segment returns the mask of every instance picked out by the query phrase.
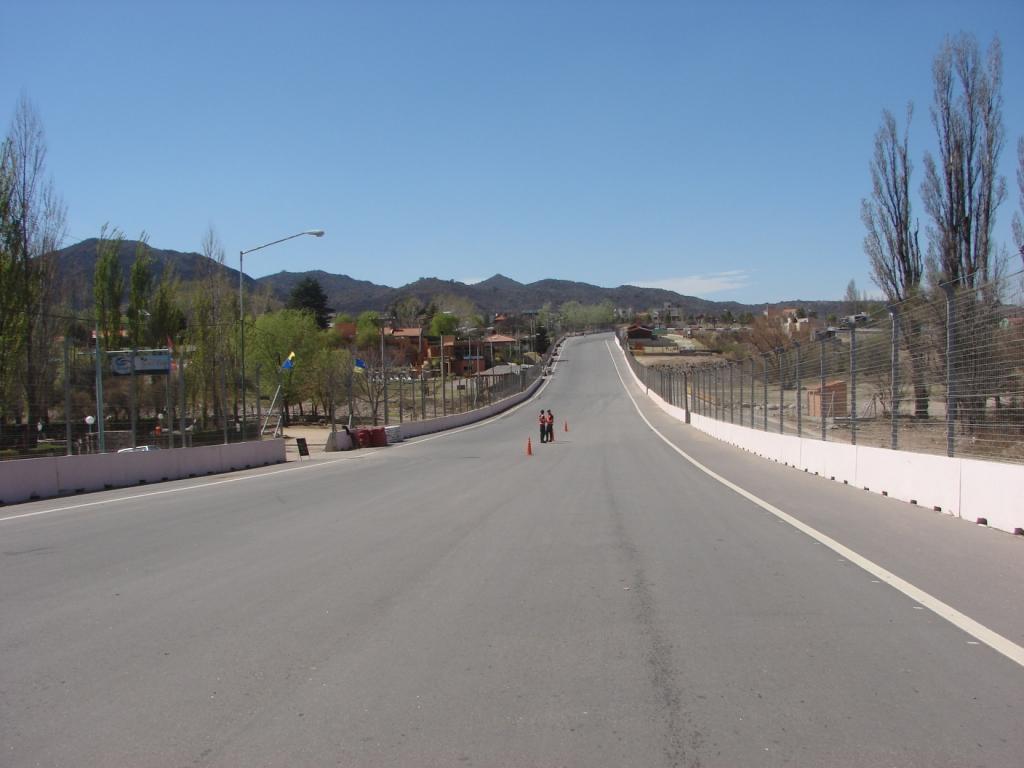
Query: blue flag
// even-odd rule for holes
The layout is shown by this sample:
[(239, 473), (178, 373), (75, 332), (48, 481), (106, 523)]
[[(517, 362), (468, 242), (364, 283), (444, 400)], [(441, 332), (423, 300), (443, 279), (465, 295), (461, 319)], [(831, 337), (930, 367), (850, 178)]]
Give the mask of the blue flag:
[(367, 367), (365, 362), (363, 359), (355, 358), (355, 372), (363, 372)]
[(289, 370), (294, 367), (295, 353), (296, 352), (292, 351), (281, 366), (284, 369)]

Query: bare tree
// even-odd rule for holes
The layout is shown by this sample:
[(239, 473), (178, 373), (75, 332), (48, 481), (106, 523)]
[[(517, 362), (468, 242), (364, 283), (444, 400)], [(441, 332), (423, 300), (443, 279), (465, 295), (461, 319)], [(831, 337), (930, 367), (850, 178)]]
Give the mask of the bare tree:
[(937, 133), (939, 149), (938, 159), (925, 153), (925, 178), (921, 188), (924, 205), (934, 224), (929, 230), (930, 254), (935, 260), (942, 281), (970, 287), (988, 282), (994, 277), (992, 235), (996, 211), (1006, 195), (1005, 180), (997, 174), (998, 160), (1004, 141), (1002, 118), (1002, 57), (998, 38), (994, 39), (983, 63), (974, 38), (966, 33), (954, 39), (947, 39), (933, 63), (934, 99), (930, 114)]
[(26, 409), (25, 430), (26, 443), (32, 445), (36, 438), (35, 424), (46, 412), (45, 392), (53, 378), (50, 350), (55, 334), (55, 319), (50, 309), (55, 299), (52, 254), (65, 236), (66, 209), (46, 171), (47, 148), (42, 123), (31, 101), (23, 94), (19, 99), (8, 135), (5, 163), (9, 179), (5, 241), (12, 264), (10, 277), (16, 286), (25, 317), (22, 331), (24, 362), (21, 370)]
[[(863, 248), (870, 259), (873, 281), (883, 290), (890, 305), (903, 305), (901, 310), (911, 309), (919, 301), (923, 268), (917, 228), (912, 222), (910, 187), (912, 164), (909, 157), (908, 134), (913, 112), (913, 106), (908, 104), (903, 135), (899, 134), (895, 118), (888, 110), (883, 111), (882, 125), (875, 136), (874, 152), (871, 164), (872, 191), (871, 198), (862, 200), (862, 220), (867, 230)], [(911, 354), (911, 379), (914, 389), (915, 416), (922, 419), (928, 417), (929, 401), (924, 360)], [(905, 313), (900, 327), (903, 345), (910, 351), (920, 343), (922, 326), (918, 313)]]
[[(947, 358), (944, 345), (937, 351), (957, 385), (947, 395), (947, 404), (971, 433), (985, 417), (985, 399), (981, 385), (988, 359), (983, 351), (991, 347), (997, 321), (995, 279), (1000, 275), (1001, 259), (991, 240), (996, 213), (1006, 194), (1005, 180), (996, 173), (1004, 139), (1002, 119), (1002, 60), (999, 39), (994, 39), (983, 62), (974, 37), (963, 33), (955, 39), (947, 39), (933, 63), (934, 99), (931, 114), (939, 145), (938, 160), (926, 153), (922, 198), (934, 225), (929, 229), (929, 255), (940, 282), (952, 287), (956, 294), (952, 301), (956, 314), (950, 333), (954, 355)], [(940, 314), (940, 324), (946, 326), (945, 314)]]
[(1013, 231), (1015, 243), (1023, 263), (1024, 261), (1024, 135), (1018, 139), (1017, 146), (1017, 154), (1018, 164), (1016, 173), (1019, 195), (1019, 203), (1020, 209), (1014, 214), (1013, 223)]
[(875, 283), (883, 290), (890, 303), (901, 303), (916, 294), (920, 287), (923, 270), (917, 230), (912, 224), (911, 200), (909, 191), (912, 168), (908, 150), (908, 133), (913, 111), (913, 107), (908, 104), (904, 134), (900, 137), (895, 118), (887, 109), (883, 113), (883, 122), (875, 136), (874, 153), (871, 165), (872, 191), (871, 198), (862, 200), (862, 220), (867, 230), (863, 248), (869, 258)]

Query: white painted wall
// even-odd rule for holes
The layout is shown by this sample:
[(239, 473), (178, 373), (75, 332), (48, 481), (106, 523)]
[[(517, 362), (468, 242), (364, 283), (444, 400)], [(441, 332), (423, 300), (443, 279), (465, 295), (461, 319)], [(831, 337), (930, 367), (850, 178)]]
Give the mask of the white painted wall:
[(113, 453), (0, 461), (0, 503), (7, 504), (38, 498), (47, 498), (77, 493), (199, 476), (284, 462), (285, 446), (283, 438), (253, 442), (129, 453)]
[(984, 518), (988, 525), (1009, 532), (1024, 531), (1024, 466), (829, 442), (762, 431), (712, 419), (671, 405), (653, 391), (649, 391), (632, 370), (626, 366), (638, 385), (647, 392), (649, 398), (668, 414), (712, 436), (765, 458), (816, 474), (825, 478), (974, 521)]

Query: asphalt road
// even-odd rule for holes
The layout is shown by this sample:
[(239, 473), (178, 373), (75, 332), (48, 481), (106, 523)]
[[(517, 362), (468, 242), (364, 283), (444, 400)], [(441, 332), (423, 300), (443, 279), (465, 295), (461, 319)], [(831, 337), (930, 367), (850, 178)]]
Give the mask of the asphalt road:
[[(1020, 766), (1024, 761), (1024, 667), (679, 457), (641, 418), (615, 368), (616, 350), (607, 335), (571, 339), (547, 389), (520, 409), (483, 425), (395, 446), (255, 471), (0, 509), (0, 766), (892, 766)], [(1024, 643), (1024, 541), (764, 462), (678, 425), (640, 400), (651, 425), (707, 467), (1019, 645)], [(541, 406), (556, 412), (557, 442), (539, 445), (535, 418)]]

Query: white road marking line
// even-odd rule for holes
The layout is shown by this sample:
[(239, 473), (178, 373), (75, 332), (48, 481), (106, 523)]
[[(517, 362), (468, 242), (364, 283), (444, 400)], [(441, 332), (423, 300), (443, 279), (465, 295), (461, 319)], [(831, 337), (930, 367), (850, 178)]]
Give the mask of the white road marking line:
[[(39, 516), (59, 512), (70, 511), (102, 505), (188, 491), (220, 485), (277, 476), (282, 473), (328, 466), (338, 462), (372, 458), (381, 451), (367, 451), (352, 455), (348, 455), (330, 459), (321, 459), (296, 466), (270, 469), (259, 474), (241, 476), (139, 494), (109, 498), (8, 516), (0, 517), (0, 523)], [(450, 430), (443, 430), (438, 433), (389, 446), (393, 448), (420, 444), (482, 426), (510, 415), (530, 402), (546, 388), (550, 381), (549, 376), (531, 397), (516, 405), (500, 413), (481, 421)], [(558, 361), (551, 367), (554, 371)], [(178, 478), (179, 482), (188, 478)]]
[(744, 489), (705, 466), (674, 444), (652, 424), (643, 413), (628, 387), (621, 373), (610, 342), (606, 341), (606, 346), (618, 377), (626, 393), (640, 417), (655, 434), (673, 450), (700, 471), (829, 548), (846, 559), (920, 604), (917, 608), (926, 608), (971, 636), (1024, 667), (1024, 648), (992, 630), (940, 600), (842, 544)]

